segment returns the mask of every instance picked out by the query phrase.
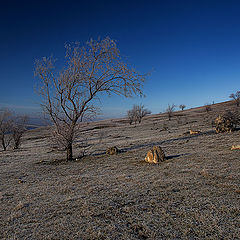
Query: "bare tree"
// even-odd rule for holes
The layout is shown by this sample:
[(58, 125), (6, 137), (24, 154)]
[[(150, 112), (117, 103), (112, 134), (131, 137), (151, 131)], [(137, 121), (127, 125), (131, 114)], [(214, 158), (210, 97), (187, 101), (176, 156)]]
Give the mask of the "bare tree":
[(138, 112), (137, 110), (137, 112), (138, 122), (141, 123), (143, 117), (145, 117), (147, 115), (151, 114), (151, 111), (148, 109), (143, 107), (145, 106), (141, 104), (139, 105), (137, 105)]
[(182, 104), (180, 104), (179, 107), (182, 111), (186, 108), (186, 105)]
[(235, 93), (230, 94), (229, 98), (232, 98), (235, 102), (237, 106), (238, 107), (240, 103), (240, 91), (238, 91)]
[(170, 105), (168, 103), (168, 106), (166, 110), (166, 112), (168, 116), (169, 122), (173, 116), (173, 112), (174, 112), (176, 106), (174, 104)]
[(127, 115), (129, 122), (130, 126), (134, 121), (136, 125), (137, 118), (136, 120), (136, 115), (133, 110), (132, 108), (131, 110), (129, 110), (127, 111)]
[(205, 110), (207, 113), (212, 110), (211, 105), (212, 104), (205, 104), (204, 107), (205, 105)]
[(141, 104), (139, 105), (134, 105), (132, 109), (130, 110), (128, 110), (127, 114), (129, 121), (130, 124), (132, 124), (132, 122), (135, 122), (136, 125), (137, 120), (140, 124), (141, 122), (143, 117), (144, 117), (149, 114), (151, 114), (151, 111), (143, 107), (145, 106)]
[(12, 113), (7, 109), (4, 109), (0, 110), (0, 138), (3, 150), (6, 151), (8, 146), (10, 145), (12, 138), (10, 134), (12, 130)]
[(144, 82), (146, 75), (139, 74), (136, 70), (128, 66), (121, 57), (115, 41), (108, 37), (102, 40), (90, 40), (85, 47), (81, 47), (78, 43), (66, 45), (66, 50), (65, 67), (59, 71), (55, 71), (55, 62), (51, 57), (47, 58), (43, 58), (35, 62), (35, 74), (40, 78), (40, 85), (39, 92), (43, 99), (42, 104), (44, 111), (48, 113), (55, 127), (55, 134), (67, 153), (67, 160), (71, 160), (73, 155), (72, 151), (72, 147), (78, 123), (82, 121), (87, 116), (96, 114), (96, 104), (102, 94), (110, 95), (115, 94), (126, 97), (130, 97), (133, 95), (142, 95), (142, 83)]
[(12, 135), (14, 143), (14, 149), (18, 149), (20, 146), (22, 139), (22, 137), (24, 133), (27, 129), (26, 128), (26, 124), (28, 120), (28, 118), (25, 114), (24, 116), (20, 116), (15, 118), (13, 122), (12, 131)]

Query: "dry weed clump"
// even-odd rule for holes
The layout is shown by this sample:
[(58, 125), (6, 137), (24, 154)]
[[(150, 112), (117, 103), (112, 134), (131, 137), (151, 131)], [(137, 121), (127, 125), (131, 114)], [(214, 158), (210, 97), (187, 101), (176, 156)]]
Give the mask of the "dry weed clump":
[(237, 115), (229, 111), (222, 115), (220, 115), (216, 118), (215, 122), (216, 128), (216, 132), (218, 133), (227, 132), (231, 132), (235, 130), (238, 123), (239, 123), (239, 119)]

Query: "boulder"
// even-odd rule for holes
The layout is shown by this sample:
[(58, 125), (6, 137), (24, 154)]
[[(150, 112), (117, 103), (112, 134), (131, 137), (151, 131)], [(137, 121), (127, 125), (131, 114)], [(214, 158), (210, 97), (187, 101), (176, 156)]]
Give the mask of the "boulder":
[(231, 150), (240, 150), (240, 145), (233, 145), (231, 148)]
[(111, 155), (115, 155), (119, 153), (120, 152), (118, 148), (116, 146), (112, 146), (114, 147), (111, 147), (106, 150), (106, 154)]
[(146, 157), (145, 156), (145, 161), (149, 163), (156, 163), (163, 162), (166, 158), (164, 153), (161, 147), (159, 146), (154, 146), (153, 148), (148, 151)]

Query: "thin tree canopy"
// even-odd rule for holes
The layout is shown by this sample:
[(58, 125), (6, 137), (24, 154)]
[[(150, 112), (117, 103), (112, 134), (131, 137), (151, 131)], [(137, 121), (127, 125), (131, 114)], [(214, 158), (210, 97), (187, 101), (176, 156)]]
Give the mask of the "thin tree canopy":
[(108, 37), (102, 40), (90, 40), (85, 46), (81, 47), (79, 43), (69, 44), (65, 46), (66, 50), (65, 65), (62, 69), (56, 69), (55, 64), (56, 61), (51, 57), (45, 57), (35, 62), (35, 75), (39, 77), (40, 81), (39, 92), (42, 97), (42, 106), (45, 112), (48, 113), (55, 126), (55, 132), (58, 137), (58, 144), (61, 144), (69, 152), (68, 159), (72, 159), (72, 145), (77, 122), (96, 114), (96, 100), (104, 93), (109, 95), (114, 94), (120, 95), (126, 97), (130, 97), (134, 95), (142, 95), (142, 85), (145, 79), (146, 75), (141, 74), (127, 64), (121, 57), (115, 41)]

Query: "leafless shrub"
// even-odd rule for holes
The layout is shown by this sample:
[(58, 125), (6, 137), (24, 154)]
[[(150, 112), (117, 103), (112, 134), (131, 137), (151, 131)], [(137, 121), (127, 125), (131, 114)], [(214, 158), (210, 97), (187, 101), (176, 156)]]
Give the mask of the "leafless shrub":
[(127, 114), (129, 121), (129, 122), (131, 125), (134, 121), (136, 125), (137, 122), (141, 123), (143, 117), (149, 114), (151, 114), (151, 111), (143, 107), (145, 106), (141, 104), (139, 105), (134, 105), (132, 109), (130, 110), (128, 110)]
[(169, 120), (170, 121), (173, 116), (173, 112), (174, 112), (176, 106), (174, 104), (170, 105), (168, 103), (168, 106), (166, 110), (167, 115)]
[(230, 94), (229, 98), (233, 99), (235, 102), (237, 106), (238, 107), (240, 103), (240, 91), (238, 91), (235, 93)]
[(19, 116), (14, 119), (12, 129), (12, 135), (14, 143), (14, 149), (18, 149), (20, 146), (22, 139), (22, 137), (24, 133), (27, 129), (26, 128), (26, 124), (28, 120), (28, 117), (26, 116)]
[(0, 138), (3, 150), (6, 151), (8, 146), (10, 145), (12, 138), (11, 134), (10, 134), (12, 130), (13, 123), (12, 118), (12, 113), (7, 109), (3, 109), (1, 110), (0, 111)]
[(179, 107), (182, 111), (186, 108), (186, 105), (182, 104), (180, 104)]
[(63, 70), (55, 71), (55, 61), (51, 58), (43, 58), (35, 63), (35, 75), (39, 77), (40, 83), (39, 92), (43, 99), (42, 104), (43, 109), (50, 117), (55, 127), (54, 131), (56, 143), (67, 152), (67, 160), (71, 160), (73, 156), (72, 148), (75, 132), (79, 121), (81, 122), (87, 117), (96, 115), (96, 103), (103, 92), (108, 95), (117, 94), (125, 97), (129, 97), (136, 94), (142, 96), (142, 83), (144, 82), (146, 75), (141, 75), (134, 69), (130, 67), (121, 59), (120, 54), (115, 41), (108, 38), (96, 41), (92, 40), (88, 41), (85, 47), (80, 47), (79, 43), (66, 45), (66, 66)]
[(147, 115), (151, 114), (151, 111), (148, 109), (143, 107), (145, 106), (143, 105), (139, 104), (141, 105), (137, 105), (137, 118), (139, 123), (141, 123), (143, 117), (147, 116)]
[(211, 105), (212, 104), (206, 104), (204, 105), (205, 109), (205, 110), (207, 113), (211, 111), (212, 110)]

